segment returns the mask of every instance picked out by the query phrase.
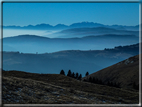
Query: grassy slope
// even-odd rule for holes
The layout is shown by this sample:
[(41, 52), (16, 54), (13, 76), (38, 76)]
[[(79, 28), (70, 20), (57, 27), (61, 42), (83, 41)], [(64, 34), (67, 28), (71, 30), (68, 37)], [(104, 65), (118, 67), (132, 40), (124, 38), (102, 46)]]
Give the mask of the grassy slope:
[(102, 82), (107, 83), (108, 81), (116, 83), (120, 83), (120, 86), (123, 88), (131, 89), (133, 86), (134, 81), (138, 86), (139, 78), (139, 55), (136, 56), (132, 57), (130, 57), (130, 58), (118, 63), (111, 66), (103, 69), (99, 71), (89, 75), (86, 77), (82, 78), (83, 80), (85, 79), (89, 79), (87, 78), (91, 77), (94, 78), (92, 77), (99, 78), (97, 79), (104, 81)]
[(79, 81), (69, 77), (63, 75), (55, 74), (37, 74), (29, 73), (18, 71), (4, 71), (2, 72), (3, 78), (2, 76), (3, 95), (2, 97), (3, 103), (31, 103), (42, 103), (53, 104), (51, 103), (57, 104), (55, 103), (60, 104), (60, 103), (65, 104), (90, 104), (117, 103), (117, 104), (122, 103), (131, 104), (138, 103), (138, 92), (134, 91), (130, 91), (118, 88), (111, 87), (103, 85), (94, 84), (86, 82)]

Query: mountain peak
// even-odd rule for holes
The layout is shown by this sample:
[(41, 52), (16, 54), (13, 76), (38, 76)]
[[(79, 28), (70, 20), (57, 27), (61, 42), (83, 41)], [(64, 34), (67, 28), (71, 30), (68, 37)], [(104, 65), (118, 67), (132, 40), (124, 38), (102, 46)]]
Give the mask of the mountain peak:
[(92, 22), (83, 21), (85, 22), (74, 23), (69, 26), (75, 28), (82, 27), (103, 27), (105, 25), (101, 24)]
[(58, 24), (53, 27), (57, 28), (67, 28), (69, 26), (62, 24)]

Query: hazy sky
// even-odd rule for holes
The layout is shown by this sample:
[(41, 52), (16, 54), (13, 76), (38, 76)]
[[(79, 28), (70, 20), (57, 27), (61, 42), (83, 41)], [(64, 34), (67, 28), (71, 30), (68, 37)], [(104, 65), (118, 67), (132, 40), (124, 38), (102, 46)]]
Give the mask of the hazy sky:
[(118, 24), (121, 25), (138, 25), (139, 23), (139, 3), (3, 3), (3, 25), (16, 25), (23, 26), (30, 25), (28, 24), (34, 25), (42, 23), (45, 23), (53, 25), (60, 24), (58, 23), (69, 25), (73, 23), (85, 21), (100, 23), (108, 25)]

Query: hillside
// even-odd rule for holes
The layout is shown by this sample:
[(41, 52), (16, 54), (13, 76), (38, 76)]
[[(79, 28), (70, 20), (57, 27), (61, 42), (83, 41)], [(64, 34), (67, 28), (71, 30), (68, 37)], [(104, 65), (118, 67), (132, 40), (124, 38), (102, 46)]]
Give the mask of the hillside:
[(2, 74), (2, 87), (3, 93), (2, 98), (3, 104), (138, 104), (139, 100), (138, 99), (138, 92), (133, 90), (134, 91), (130, 91), (118, 88), (95, 84), (90, 83), (77, 80), (74, 79), (63, 75), (57, 74), (37, 74), (19, 71), (3, 71)]
[(12, 52), (3, 52), (3, 69), (6, 70), (17, 70), (30, 72), (35, 73), (44, 73), (58, 74), (62, 69), (67, 73), (69, 69), (74, 72), (77, 72), (82, 74), (83, 76), (88, 70), (90, 74), (91, 73), (95, 72), (109, 66), (128, 58), (132, 56), (140, 54), (139, 53), (139, 44), (133, 44), (135, 45), (125, 46), (119, 46), (111, 49), (99, 50), (79, 51), (81, 50), (71, 50), (61, 51), (53, 53), (37, 54), (28, 53)]
[[(129, 45), (138, 43), (140, 38), (134, 35), (121, 35), (113, 34), (109, 34), (107, 35), (96, 36), (92, 35), (93, 36), (88, 35), (84, 37), (80, 38), (50, 38), (40, 36), (32, 35), (22, 35), (10, 37), (3, 38), (3, 50), (6, 51), (18, 51), (24, 53), (37, 53), (35, 52), (42, 53), (51, 53), (59, 51), (68, 50), (101, 50), (105, 48), (112, 48), (120, 45), (120, 40), (121, 42), (121, 46)], [(69, 33), (68, 36), (69, 37)], [(104, 44), (105, 42), (105, 46)]]
[(91, 78), (97, 78), (103, 82), (105, 84), (107, 84), (109, 82), (115, 83), (119, 83), (120, 85), (120, 87), (125, 88), (133, 88), (134, 83), (136, 85), (140, 84), (139, 83), (139, 55), (138, 55), (131, 57), (125, 60), (113, 65), (108, 67), (96, 72), (89, 75), (88, 76), (83, 78), (84, 81), (84, 79), (88, 80), (91, 76)]
[(106, 27), (96, 27), (88, 28), (90, 27), (86, 27), (82, 28), (75, 28), (63, 30), (62, 31), (57, 33), (58, 35), (62, 34), (64, 34), (58, 37), (66, 38), (77, 37), (81, 37), (85, 36), (92, 35), (96, 36), (101, 35), (111, 34), (116, 35), (134, 35), (138, 37), (139, 36), (139, 32), (137, 31), (120, 30), (112, 28)]

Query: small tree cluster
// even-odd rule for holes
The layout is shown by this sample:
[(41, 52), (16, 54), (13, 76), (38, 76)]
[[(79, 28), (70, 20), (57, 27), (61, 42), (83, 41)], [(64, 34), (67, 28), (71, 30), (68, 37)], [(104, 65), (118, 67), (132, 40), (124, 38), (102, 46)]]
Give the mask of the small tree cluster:
[(73, 72), (72, 74), (71, 70), (69, 70), (67, 76), (74, 78), (78, 80), (81, 80), (82, 76), (82, 74), (76, 73)]
[[(81, 80), (82, 76), (82, 74), (76, 73), (73, 72), (72, 74), (71, 70), (69, 70), (67, 76), (74, 78), (78, 80)], [(65, 75), (65, 74), (64, 70), (61, 70), (60, 73), (61, 75)]]

